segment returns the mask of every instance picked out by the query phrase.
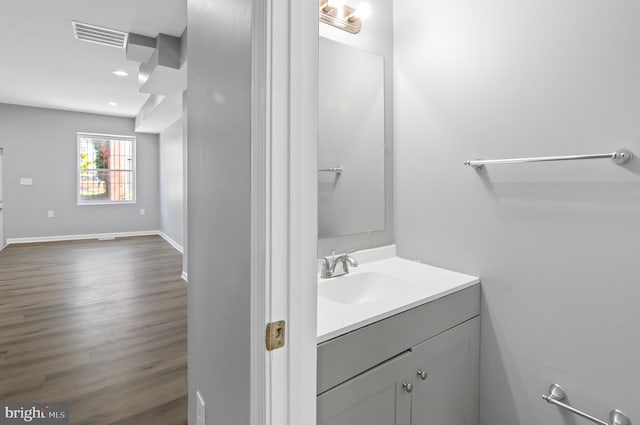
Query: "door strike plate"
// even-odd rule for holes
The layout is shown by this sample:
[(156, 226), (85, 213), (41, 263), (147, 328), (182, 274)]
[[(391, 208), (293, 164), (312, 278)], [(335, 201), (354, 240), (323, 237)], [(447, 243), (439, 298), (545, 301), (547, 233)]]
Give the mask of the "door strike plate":
[(268, 324), (266, 328), (266, 347), (267, 351), (271, 351), (283, 347), (285, 344), (285, 321), (276, 321)]

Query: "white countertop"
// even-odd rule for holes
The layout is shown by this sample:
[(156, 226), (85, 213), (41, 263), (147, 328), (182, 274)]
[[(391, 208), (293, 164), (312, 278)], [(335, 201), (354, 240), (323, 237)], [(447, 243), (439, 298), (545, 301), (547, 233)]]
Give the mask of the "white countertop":
[[(350, 275), (373, 272), (382, 273), (402, 282), (398, 292), (389, 298), (361, 304), (346, 304), (335, 302), (318, 295), (317, 343), (321, 343), (375, 322), (445, 296), (480, 282), (478, 277), (467, 275), (401, 258), (396, 256), (369, 262), (362, 262), (356, 252), (353, 256), (358, 259), (360, 263), (359, 267), (351, 268)], [(331, 279), (319, 279), (319, 288), (325, 283), (342, 277)], [(381, 252), (389, 254), (389, 247), (384, 247)]]

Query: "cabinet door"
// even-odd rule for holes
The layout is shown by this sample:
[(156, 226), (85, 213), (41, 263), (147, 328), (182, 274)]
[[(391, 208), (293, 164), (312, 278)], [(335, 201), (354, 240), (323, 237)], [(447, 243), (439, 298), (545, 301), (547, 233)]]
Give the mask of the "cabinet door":
[[(407, 360), (411, 357), (411, 353), (407, 352), (322, 394), (317, 397), (317, 425), (410, 425), (411, 403), (411, 395), (402, 385), (404, 381), (401, 375), (401, 370), (408, 370)], [(409, 383), (411, 377), (405, 377)]]
[[(424, 342), (412, 349), (412, 379), (415, 384), (412, 394), (412, 425), (477, 425), (479, 413), (479, 332), (480, 318), (476, 317)], [(422, 377), (419, 372), (426, 372)]]

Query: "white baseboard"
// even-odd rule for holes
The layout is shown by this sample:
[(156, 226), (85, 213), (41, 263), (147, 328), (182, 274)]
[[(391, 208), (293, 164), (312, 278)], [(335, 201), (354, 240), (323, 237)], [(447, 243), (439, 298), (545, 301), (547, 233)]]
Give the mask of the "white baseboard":
[(165, 233), (162, 231), (158, 231), (158, 233), (156, 233), (181, 253), (185, 253), (184, 252), (183, 246), (174, 241), (174, 240)]
[(188, 273), (186, 271), (182, 271), (182, 275), (181, 276), (184, 281), (188, 283)]
[(111, 239), (125, 237), (160, 235), (160, 230), (151, 230), (149, 231), (141, 231), (123, 232), (105, 233), (87, 234), (65, 235), (48, 236), (40, 237), (10, 238), (6, 240), (6, 245), (15, 244), (35, 243), (65, 241), (97, 239)]
[[(184, 253), (183, 247), (160, 230), (152, 230), (148, 231), (143, 231), (121, 232), (88, 234), (66, 235), (61, 235), (40, 237), (8, 238), (5, 245), (0, 247), (0, 252), (9, 245), (12, 244), (19, 244), (36, 243), (65, 241), (82, 240), (91, 240), (95, 239), (102, 240), (112, 240), (116, 238), (143, 236), (160, 236), (178, 251), (182, 254)], [(187, 272), (183, 272), (182, 277), (186, 282), (188, 277)]]

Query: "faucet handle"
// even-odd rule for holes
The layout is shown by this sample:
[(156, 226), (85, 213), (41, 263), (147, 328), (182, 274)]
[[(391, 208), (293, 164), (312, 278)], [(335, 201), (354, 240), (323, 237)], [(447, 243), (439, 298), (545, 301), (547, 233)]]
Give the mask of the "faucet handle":
[(343, 257), (348, 256), (348, 255), (356, 252), (356, 250), (350, 250), (346, 252), (345, 252), (338, 257)]
[[(337, 257), (338, 258), (344, 257), (356, 252), (356, 250), (350, 250), (341, 254)], [(332, 249), (331, 252), (331, 259), (334, 260), (336, 259), (336, 256), (335, 250)], [(330, 257), (324, 257), (328, 259)]]
[(332, 258), (331, 260), (327, 257), (322, 257), (317, 260), (322, 261), (321, 278), (328, 278), (332, 277), (332, 272), (333, 274), (332, 267), (334, 262)]
[(345, 253), (346, 255), (351, 254), (356, 252), (356, 250), (351, 250)]

